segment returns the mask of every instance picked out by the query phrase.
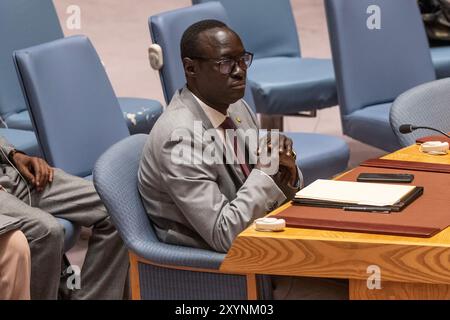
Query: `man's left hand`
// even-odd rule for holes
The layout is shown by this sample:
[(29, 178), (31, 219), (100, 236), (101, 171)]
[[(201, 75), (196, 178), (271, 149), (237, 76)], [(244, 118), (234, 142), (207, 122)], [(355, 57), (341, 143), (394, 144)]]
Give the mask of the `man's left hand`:
[[(288, 184), (295, 187), (298, 176), (297, 167), (295, 162), (296, 158), (296, 155), (292, 147), (293, 143), (291, 139), (282, 134), (278, 135), (279, 139), (277, 145), (273, 145), (271, 139), (271, 135), (268, 134), (266, 137), (266, 141), (263, 148), (267, 148), (267, 150), (270, 154), (277, 151), (273, 148), (278, 147), (279, 159), (279, 168), (277, 176), (283, 183)], [(261, 149), (257, 151), (259, 156), (262, 153)]]
[(279, 156), (280, 166), (286, 168), (289, 174), (289, 182), (291, 186), (295, 185), (298, 178), (297, 173), (297, 167), (295, 162), (296, 156), (294, 152), (292, 147), (293, 143), (292, 140), (284, 135), (280, 134), (279, 143)]
[(46, 161), (40, 158), (35, 157), (31, 157), (21, 153), (15, 152), (12, 159), (17, 168), (22, 175), (30, 182), (31, 182), (38, 192), (43, 191), (47, 184), (53, 182), (53, 168), (48, 165)]

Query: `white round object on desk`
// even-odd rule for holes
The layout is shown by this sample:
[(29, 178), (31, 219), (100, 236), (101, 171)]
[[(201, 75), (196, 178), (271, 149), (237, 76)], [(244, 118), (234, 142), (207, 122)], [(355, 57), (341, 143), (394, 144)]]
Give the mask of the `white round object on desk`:
[(427, 141), (429, 142), (422, 143), (420, 146), (420, 151), (431, 155), (443, 155), (447, 154), (449, 150), (449, 146), (448, 142), (434, 141)]
[(280, 219), (268, 217), (269, 218), (260, 218), (255, 220), (255, 230), (258, 231), (281, 231), (285, 228), (286, 224), (286, 223), (284, 219)]

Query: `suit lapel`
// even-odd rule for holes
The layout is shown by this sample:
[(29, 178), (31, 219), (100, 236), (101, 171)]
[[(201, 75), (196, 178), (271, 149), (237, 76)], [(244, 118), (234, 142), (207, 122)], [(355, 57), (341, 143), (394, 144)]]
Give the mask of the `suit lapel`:
[[(204, 130), (214, 129), (213, 125), (193, 95), (187, 87), (184, 87), (180, 93), (180, 97), (186, 104), (194, 115), (196, 119), (202, 122)], [(223, 160), (225, 167), (235, 183), (235, 185), (239, 187), (243, 184), (244, 180), (244, 176), (241, 169), (239, 164), (227, 164), (224, 158)], [(222, 142), (219, 137), (218, 139), (214, 139), (216, 150), (222, 150), (224, 147)]]

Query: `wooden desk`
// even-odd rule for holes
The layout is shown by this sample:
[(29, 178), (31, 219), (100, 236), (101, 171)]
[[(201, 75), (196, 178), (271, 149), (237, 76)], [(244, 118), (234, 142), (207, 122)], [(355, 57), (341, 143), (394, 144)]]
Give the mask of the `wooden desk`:
[(446, 164), (450, 164), (450, 154), (437, 156), (435, 155), (430, 155), (423, 153), (419, 151), (419, 145), (413, 145), (408, 147), (407, 147), (385, 156), (381, 157), (381, 159), (394, 160), (408, 161), (423, 162), (429, 163)]
[[(241, 233), (235, 240), (220, 269), (226, 272), (246, 272), (248, 281), (248, 298), (253, 299), (257, 298), (255, 274), (290, 275), (350, 279), (350, 299), (450, 299), (450, 227), (430, 238), (419, 238), (308, 229), (288, 228), (281, 232), (256, 232), (252, 226)], [(445, 161), (440, 163), (450, 164), (450, 155), (435, 157), (420, 154), (416, 145), (400, 150), (383, 158), (404, 160), (414, 158), (414, 161), (423, 161), (423, 156), (428, 161)], [(381, 289), (368, 289), (367, 282), (373, 271), (368, 266), (377, 265), (381, 271)], [(291, 205), (287, 204), (270, 214), (276, 214)]]

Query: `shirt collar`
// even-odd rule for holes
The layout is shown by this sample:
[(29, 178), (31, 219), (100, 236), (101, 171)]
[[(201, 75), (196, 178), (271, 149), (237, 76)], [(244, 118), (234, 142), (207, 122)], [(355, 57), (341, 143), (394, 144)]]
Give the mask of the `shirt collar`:
[(209, 106), (201, 100), (194, 94), (192, 93), (195, 98), (207, 116), (211, 123), (214, 128), (217, 129), (225, 120), (227, 116)]

